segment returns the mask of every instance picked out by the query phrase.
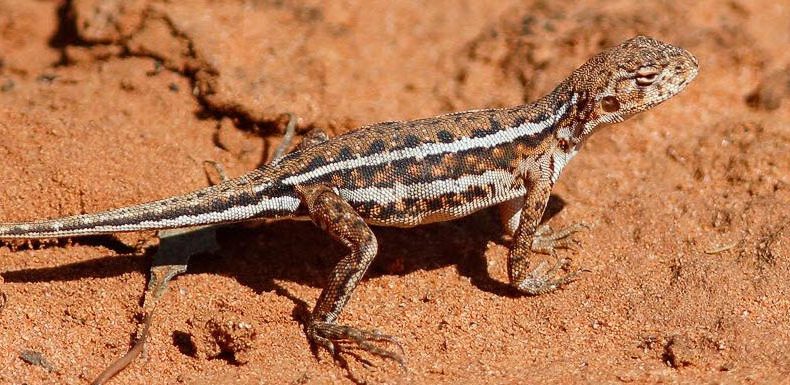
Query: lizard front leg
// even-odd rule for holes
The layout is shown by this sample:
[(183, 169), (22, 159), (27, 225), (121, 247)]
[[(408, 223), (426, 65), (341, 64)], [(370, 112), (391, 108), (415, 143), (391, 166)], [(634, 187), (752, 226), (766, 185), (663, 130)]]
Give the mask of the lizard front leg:
[(350, 249), (350, 253), (342, 258), (332, 270), (327, 287), (323, 290), (311, 315), (307, 328), (308, 338), (314, 343), (326, 349), (334, 355), (350, 349), (361, 349), (377, 356), (394, 360), (403, 366), (403, 361), (400, 355), (379, 347), (376, 343), (398, 343), (390, 336), (337, 324), (337, 319), (377, 253), (377, 241), (373, 233), (358, 213), (330, 187), (323, 185), (316, 186), (297, 186), (296, 189), (306, 207), (313, 222), (337, 239)]
[[(548, 180), (541, 178), (528, 190), (527, 195), (523, 198), (518, 198), (500, 205), (500, 215), (507, 231), (515, 236), (508, 256), (508, 269), (509, 283), (520, 292), (531, 295), (537, 295), (553, 291), (570, 282), (576, 278), (578, 271), (562, 276), (557, 276), (558, 271), (569, 263), (566, 259), (560, 259), (549, 269), (544, 261), (533, 269), (529, 271), (529, 258), (534, 251), (554, 255), (554, 248), (566, 247), (573, 242), (570, 236), (581, 228), (577, 225), (573, 225), (556, 233), (552, 234), (550, 228), (539, 224), (548, 202), (552, 186)], [(519, 224), (513, 231), (515, 223)]]
[[(578, 241), (572, 235), (587, 228), (586, 224), (578, 223), (562, 228), (555, 232), (549, 225), (544, 223), (538, 226), (533, 235), (531, 251), (546, 254), (553, 254), (556, 249), (570, 249), (578, 245)], [(508, 236), (514, 236), (521, 221), (521, 215), (524, 204), (524, 197), (518, 197), (500, 204), (499, 207), (499, 214), (502, 226)]]

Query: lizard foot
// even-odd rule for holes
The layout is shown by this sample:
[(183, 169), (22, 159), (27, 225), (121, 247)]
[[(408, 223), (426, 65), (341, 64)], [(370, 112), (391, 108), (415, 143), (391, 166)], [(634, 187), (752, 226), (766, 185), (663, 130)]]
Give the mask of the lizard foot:
[(558, 272), (569, 265), (570, 260), (566, 258), (562, 258), (555, 263), (553, 267), (547, 268), (548, 264), (544, 261), (539, 264), (536, 268), (531, 271), (527, 277), (517, 284), (517, 289), (522, 292), (529, 295), (538, 295), (548, 293), (556, 290), (576, 280), (581, 272), (586, 271), (581, 269), (577, 269), (569, 273), (560, 276)]
[(358, 350), (364, 351), (378, 357), (395, 361), (403, 368), (405, 368), (405, 362), (400, 354), (380, 347), (379, 344), (390, 344), (395, 345), (402, 354), (404, 349), (393, 336), (382, 334), (377, 331), (371, 331), (363, 330), (347, 326), (324, 322), (313, 322), (308, 327), (307, 333), (310, 340), (317, 345), (326, 349), (335, 357), (346, 352), (367, 364), (372, 365), (353, 351)]
[(541, 225), (535, 232), (532, 243), (531, 250), (539, 253), (553, 255), (556, 249), (564, 249), (577, 250), (581, 247), (579, 242), (573, 235), (590, 227), (583, 223), (577, 223), (563, 228), (555, 232), (548, 224)]

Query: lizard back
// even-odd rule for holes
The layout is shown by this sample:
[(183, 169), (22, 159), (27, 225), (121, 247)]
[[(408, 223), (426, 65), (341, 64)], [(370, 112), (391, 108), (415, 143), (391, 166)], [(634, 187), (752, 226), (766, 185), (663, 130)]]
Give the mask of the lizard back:
[[(404, 227), (459, 218), (477, 211), (524, 195), (530, 184), (523, 173), (552, 147), (552, 129), (569, 110), (569, 98), (553, 97), (551, 108), (544, 102), (519, 107), (470, 111), (405, 122), (388, 122), (371, 125), (287, 156), (270, 175), (271, 185), (260, 188), (271, 188), (277, 185), (284, 192), (297, 185), (325, 184), (334, 188), (369, 224)], [(290, 194), (294, 204), (298, 204), (298, 196)]]

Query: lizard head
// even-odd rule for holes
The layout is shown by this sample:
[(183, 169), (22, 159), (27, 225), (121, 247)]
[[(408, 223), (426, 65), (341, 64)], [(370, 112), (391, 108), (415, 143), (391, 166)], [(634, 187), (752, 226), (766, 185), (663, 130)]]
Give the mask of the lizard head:
[(568, 80), (577, 98), (575, 109), (577, 118), (584, 123), (582, 137), (586, 136), (598, 125), (620, 122), (638, 113), (651, 108), (679, 93), (695, 78), (698, 72), (698, 63), (696, 58), (688, 51), (645, 36), (637, 36), (595, 56), (574, 72)]

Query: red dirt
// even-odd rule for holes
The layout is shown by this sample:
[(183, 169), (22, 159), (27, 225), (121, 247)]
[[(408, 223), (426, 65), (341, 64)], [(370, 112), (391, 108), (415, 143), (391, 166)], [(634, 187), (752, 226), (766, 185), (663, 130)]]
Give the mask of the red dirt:
[[(423, 117), (458, 110), (519, 104), (542, 95), (595, 52), (640, 33), (687, 48), (698, 57), (702, 72), (688, 90), (659, 108), (596, 134), (566, 170), (555, 190), (553, 227), (584, 221), (593, 227), (581, 235), (583, 251), (563, 253), (591, 272), (562, 291), (537, 297), (511, 296), (504, 288), (506, 251), (494, 211), (485, 211), (463, 220), (406, 230), (379, 229), (381, 255), (342, 316), (343, 323), (396, 334), (405, 346), (407, 373), (388, 363), (369, 370), (351, 360), (348, 370), (335, 365), (325, 352), (312, 356), (301, 323), (343, 250), (309, 223), (282, 223), (219, 230), (220, 255), (194, 258), (188, 273), (176, 279), (160, 304), (145, 355), (110, 382), (119, 384), (348, 383), (350, 379), (394, 383), (790, 383), (790, 100), (790, 3), (767, 1), (634, 2), (589, 0), (569, 6), (537, 1), (330, 2), (312, 1), (111, 0), (0, 2), (0, 221), (14, 221), (96, 211), (184, 192), (207, 185), (202, 160), (218, 160), (234, 177), (265, 162), (281, 133), (287, 111), (298, 114), (300, 131), (317, 125), (338, 134), (365, 123)], [(83, 239), (17, 249), (0, 246), (0, 383), (87, 383), (130, 347), (153, 249), (135, 252), (137, 243), (152, 243), (153, 233)], [(251, 327), (223, 331), (245, 347), (241, 360), (216, 356), (199, 341), (218, 319)], [(39, 352), (51, 369), (20, 360), (23, 351)]]

